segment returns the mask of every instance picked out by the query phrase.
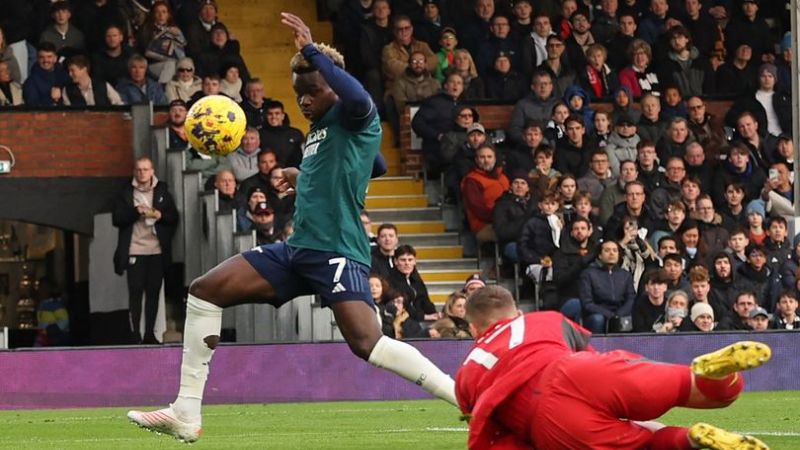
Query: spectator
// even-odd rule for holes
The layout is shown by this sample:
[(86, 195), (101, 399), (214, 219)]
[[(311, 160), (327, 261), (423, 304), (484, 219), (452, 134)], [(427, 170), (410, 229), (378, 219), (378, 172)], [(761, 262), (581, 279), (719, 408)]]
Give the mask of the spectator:
[[(688, 124), (690, 130), (704, 149), (704, 154), (713, 148), (721, 146), (725, 140), (724, 134), (721, 126), (714, 124), (713, 116), (706, 112), (706, 106), (704, 102), (700, 97), (695, 96), (690, 98), (686, 101)], [(720, 155), (709, 153), (705, 158), (709, 160), (716, 160)]]
[(792, 139), (789, 135), (783, 134), (777, 138), (775, 157), (775, 163), (784, 163), (789, 171), (791, 180), (794, 180), (794, 147)]
[(524, 226), (533, 213), (534, 209), (534, 202), (531, 198), (530, 186), (527, 171), (519, 171), (512, 172), (510, 189), (498, 199), (494, 209), (492, 222), (499, 244), (503, 251), (503, 255), (512, 262), (519, 262), (516, 243), (521, 234)]
[[(632, 41), (627, 50), (631, 65), (622, 69), (619, 73), (619, 81), (620, 85), (628, 88), (633, 97), (639, 97), (651, 93), (658, 93), (660, 89), (659, 77), (655, 71), (650, 67), (653, 60), (653, 56), (650, 44), (640, 39), (636, 39)], [(651, 0), (658, 2), (666, 2), (666, 0)]]
[(538, 202), (537, 209), (532, 212), (529, 219), (525, 222), (517, 242), (518, 259), (524, 266), (537, 265), (549, 268), (552, 264), (552, 256), (559, 244), (563, 222), (557, 214), (560, 206), (557, 196), (552, 193), (546, 193)]
[(668, 12), (669, 10), (669, 5), (667, 0), (650, 0), (649, 12), (642, 17), (637, 32), (637, 37), (643, 40), (651, 46), (655, 45), (659, 37), (665, 33), (670, 27)]
[(663, 219), (659, 220), (652, 225), (654, 229), (650, 237), (650, 241), (656, 245), (663, 236), (671, 236), (677, 234), (687, 217), (686, 205), (681, 200), (675, 199), (668, 202), (664, 210)]
[(461, 97), (466, 100), (473, 99), (480, 99), (485, 97), (483, 81), (479, 76), (474, 62), (469, 52), (464, 49), (456, 49), (454, 56), (453, 63), (447, 70), (448, 73), (458, 73), (464, 81), (464, 91)]
[(189, 102), (195, 93), (202, 90), (202, 81), (195, 73), (194, 63), (191, 58), (185, 57), (178, 60), (176, 67), (176, 74), (174, 78), (166, 83), (166, 97), (171, 102), (177, 99), (181, 100), (185, 102)]
[(0, 61), (0, 106), (16, 106), (24, 104), (23, 93), (23, 89), (21, 85), (12, 79), (11, 72), (9, 68), (9, 64), (5, 61)]
[(531, 94), (516, 103), (512, 113), (508, 131), (511, 141), (515, 143), (521, 143), (524, 126), (529, 120), (536, 120), (545, 121), (549, 118), (553, 108), (558, 101), (553, 94), (553, 82), (549, 73), (545, 71), (538, 71), (532, 76), (531, 90)]
[(459, 74), (449, 74), (440, 92), (424, 100), (411, 123), (413, 131), (422, 138), (422, 150), (424, 157), (426, 170), (431, 174), (439, 173), (444, 167), (440, 154), (440, 142), (446, 132), (450, 129), (455, 108), (459, 105), (459, 99), (463, 91), (463, 79)]
[(781, 55), (776, 58), (775, 65), (777, 66), (778, 74), (777, 90), (782, 91), (787, 91), (791, 92), (791, 60), (793, 55), (791, 31), (787, 31), (783, 36), (780, 43)]
[(631, 316), (635, 296), (632, 275), (619, 267), (620, 257), (619, 245), (613, 241), (606, 241), (601, 244), (597, 261), (584, 270), (579, 277), (579, 295), (581, 300), (584, 319), (583, 325), (594, 333), (604, 333), (608, 331), (625, 331), (623, 326), (615, 330), (609, 322), (613, 318), (620, 319)]
[(729, 238), (729, 233), (723, 225), (724, 221), (723, 217), (715, 211), (713, 203), (710, 197), (706, 194), (702, 194), (697, 200), (696, 215), (701, 235), (701, 241), (709, 255), (713, 255), (723, 250)]
[(608, 220), (617, 206), (625, 201), (625, 188), (628, 183), (638, 180), (638, 173), (636, 163), (631, 160), (622, 160), (619, 178), (612, 184), (605, 187), (599, 201), (599, 219), (600, 223), (605, 224)]
[[(736, 301), (736, 296), (739, 291), (739, 287), (736, 282), (736, 273), (734, 264), (731, 256), (724, 252), (719, 252), (714, 258), (711, 275), (711, 285), (710, 302), (715, 308), (715, 316), (717, 320), (721, 322), (725, 317), (733, 313), (733, 306)], [(725, 312), (722, 314), (716, 313), (721, 309)]]
[(39, 42), (48, 42), (54, 45), (57, 53), (63, 57), (68, 57), (81, 52), (85, 49), (85, 37), (82, 31), (70, 23), (72, 12), (69, 2), (60, 0), (53, 2), (50, 8), (50, 16), (53, 23), (44, 30), (39, 38)]
[(592, 33), (597, 42), (604, 44), (611, 40), (620, 30), (618, 11), (618, 0), (602, 0), (599, 5), (599, 9), (594, 12), (592, 20)]
[(790, 258), (792, 253), (791, 244), (787, 239), (788, 224), (785, 218), (780, 216), (770, 218), (768, 229), (768, 235), (763, 244), (764, 248), (767, 253), (767, 263), (777, 272)]
[(693, 305), (690, 311), (691, 324), (686, 331), (691, 331), (710, 332), (716, 329), (716, 325), (714, 311), (709, 304), (700, 302)]
[(719, 67), (716, 72), (716, 93), (725, 94), (737, 96), (757, 90), (758, 75), (757, 70), (758, 64), (752, 60), (752, 48), (748, 45), (742, 42), (736, 49), (733, 57)]
[[(773, 160), (776, 143), (775, 137), (765, 131), (761, 131), (762, 125), (766, 120), (759, 122), (753, 112), (745, 111), (737, 116), (735, 126), (738, 136), (734, 139), (734, 143), (741, 143), (749, 150), (750, 160), (763, 170), (768, 170), (770, 162)], [(726, 122), (728, 117), (734, 109), (732, 108), (726, 116)]]
[(412, 22), (409, 17), (400, 15), (393, 19), (393, 26), (394, 40), (388, 44), (383, 48), (381, 57), (383, 78), (385, 82), (385, 88), (384, 92), (391, 92), (395, 82), (408, 67), (409, 58), (411, 53), (416, 51), (424, 53), (427, 59), (427, 67), (429, 71), (433, 71), (436, 67), (437, 61), (434, 54), (426, 43), (414, 39)]
[(226, 95), (221, 90), (221, 77), (214, 74), (203, 76), (202, 85), (202, 90), (195, 93), (190, 100), (188, 104), (192, 105), (200, 99), (207, 96), (214, 95)]
[(494, 0), (475, 0), (472, 13), (462, 20), (455, 20), (459, 26), (458, 33), (462, 38), (462, 45), (472, 54), (477, 54), (481, 43), (487, 41), (490, 34), (490, 23), (491, 19), (495, 14), (495, 4)]
[(566, 51), (570, 66), (574, 68), (583, 68), (587, 66), (587, 52), (589, 47), (597, 42), (592, 33), (589, 13), (580, 9), (578, 9), (569, 16), (569, 22), (571, 25), (571, 33), (565, 40)]
[(622, 162), (627, 160), (632, 161), (636, 161), (637, 157), (637, 148), (641, 140), (637, 133), (637, 128), (635, 122), (628, 114), (624, 113), (619, 115), (614, 125), (614, 129), (609, 136), (607, 143), (604, 149), (609, 158), (609, 164), (612, 175), (619, 176)]
[(658, 96), (649, 93), (642, 96), (640, 102), (642, 114), (637, 125), (637, 133), (642, 139), (658, 143), (665, 134), (668, 126), (667, 122), (662, 119), (661, 114), (661, 104)]
[(155, 0), (145, 23), (139, 31), (137, 38), (140, 53), (148, 59), (148, 74), (162, 84), (169, 82), (176, 75), (176, 62), (185, 56), (185, 47), (188, 43), (182, 32), (175, 23), (169, 4), (163, 0)]
[[(654, 214), (658, 217), (663, 215), (669, 202), (677, 200), (683, 200), (682, 195), (682, 183), (686, 177), (686, 171), (684, 161), (677, 157), (672, 157), (666, 163), (666, 176), (661, 186), (653, 191), (650, 196), (649, 205)], [(694, 205), (686, 204), (687, 208), (687, 216), (691, 213)]]
[(69, 80), (66, 72), (58, 61), (58, 58), (55, 47), (51, 42), (41, 42), (37, 48), (37, 61), (32, 68), (28, 77), (23, 85), (23, 96), (25, 104), (29, 106), (53, 106), (61, 103), (61, 88), (67, 84)]
[(508, 17), (502, 14), (497, 14), (492, 17), (490, 29), (491, 32), (487, 41), (481, 43), (478, 53), (474, 55), (477, 69), (481, 77), (485, 79), (489, 73), (491, 73), (494, 66), (494, 62), (497, 54), (501, 52), (506, 55), (512, 67), (521, 67), (521, 59), (519, 53), (519, 43), (515, 36), (511, 34), (511, 25)]
[(775, 40), (764, 18), (758, 14), (759, 5), (757, 0), (745, 0), (739, 3), (742, 14), (735, 14), (727, 25), (725, 31), (725, 45), (728, 54), (732, 55), (738, 46), (744, 43), (749, 45), (752, 49), (754, 60), (760, 62), (774, 62)]
[(597, 148), (593, 146), (593, 142), (588, 142), (585, 138), (585, 130), (582, 117), (575, 115), (570, 115), (566, 120), (566, 138), (557, 144), (557, 148), (555, 154), (555, 168), (562, 173), (567, 174), (572, 174), (579, 178), (584, 176), (588, 172), (590, 159)]
[[(127, 10), (127, 5), (123, 6), (121, 2), (113, 0), (90, 0), (82, 2), (76, 2), (74, 17), (74, 22), (78, 29), (82, 30), (85, 36), (87, 49), (92, 52), (102, 51), (104, 38), (109, 27), (116, 25), (121, 30), (130, 28), (130, 14)], [(113, 85), (115, 81), (109, 80), (105, 80)]]
[(713, 72), (707, 59), (701, 56), (700, 52), (693, 46), (693, 42), (689, 32), (685, 27), (680, 25), (670, 28), (666, 35), (669, 48), (664, 60), (660, 61), (661, 73), (658, 80), (669, 84), (673, 83), (677, 85), (682, 93), (689, 96), (698, 95), (708, 92), (713, 92), (714, 86)]
[(665, 273), (660, 270), (653, 270), (644, 275), (644, 280), (645, 291), (638, 296), (634, 303), (632, 315), (633, 327), (633, 331), (642, 333), (657, 332), (665, 328), (665, 305), (668, 279)]
[(108, 83), (103, 80), (90, 76), (90, 65), (88, 59), (80, 54), (72, 57), (67, 61), (66, 66), (69, 76), (72, 82), (66, 85), (62, 90), (61, 97), (65, 106), (99, 106), (122, 105), (123, 103), (119, 95)]
[[(390, 94), (391, 98), (394, 103), (396, 113), (403, 114), (406, 104), (410, 102), (419, 102), (436, 94), (440, 89), (439, 82), (433, 77), (428, 69), (427, 62), (427, 56), (422, 52), (412, 52), (409, 59), (409, 66), (398, 78)], [(399, 124), (394, 128), (399, 131)]]
[(690, 133), (686, 119), (682, 117), (675, 117), (669, 123), (666, 132), (657, 143), (656, 150), (660, 161), (666, 161), (674, 157), (683, 158), (686, 153), (686, 149), (689, 144), (696, 141)]
[(736, 228), (730, 232), (726, 250), (725, 251), (730, 254), (734, 271), (738, 269), (738, 268), (747, 261), (746, 249), (750, 242), (747, 234), (743, 228)]
[(125, 30), (119, 25), (115, 24), (111, 24), (106, 27), (104, 37), (104, 43), (103, 47), (92, 54), (91, 63), (96, 77), (105, 81), (113, 86), (126, 77), (128, 72), (127, 65), (129, 59), (133, 54), (132, 50), (125, 42)]
[(533, 10), (532, 0), (514, 0), (512, 9), (513, 17), (511, 25), (512, 34), (517, 41), (520, 42), (533, 31), (533, 22), (532, 18)]
[[(170, 263), (171, 251), (171, 240), (179, 219), (178, 211), (166, 184), (155, 177), (152, 160), (145, 156), (136, 160), (132, 183), (124, 188), (115, 198), (112, 213), (112, 224), (119, 229), (118, 242), (114, 257), (115, 272), (120, 275), (127, 271), (127, 276), (131, 322), (135, 343), (158, 344), (154, 331), (158, 308), (159, 294), (165, 270)], [(145, 297), (145, 330), (143, 338), (139, 333), (143, 292)]]
[[(588, 94), (579, 86), (575, 85), (567, 88), (564, 92), (563, 99), (564, 103), (567, 105), (570, 114), (578, 115), (582, 117), (584, 126), (586, 129), (586, 133), (593, 133), (593, 122), (594, 110), (589, 106), (590, 100)], [(592, 144), (597, 144), (596, 142), (592, 141)]]
[(2, 27), (0, 27), (0, 62), (5, 63), (11, 79), (18, 83), (22, 83), (22, 78), (19, 64), (7, 39)]
[(442, 337), (471, 338), (469, 323), (466, 319), (466, 308), (467, 296), (460, 292), (454, 292), (448, 296), (442, 311), (442, 320), (451, 320), (454, 330), (453, 336), (446, 336), (442, 335)]
[(670, 121), (678, 117), (686, 119), (687, 115), (686, 107), (683, 101), (683, 95), (679, 87), (676, 84), (670, 83), (665, 85), (662, 91), (663, 96), (662, 115), (662, 119)]
[[(287, 222), (291, 221), (294, 212), (295, 200), (295, 191), (280, 183), (285, 179), (282, 166), (277, 165), (271, 169), (269, 174), (270, 180), (270, 186), (267, 192), (267, 202), (274, 211), (275, 215), (274, 221), (276, 230), (282, 229)], [(370, 233), (370, 238), (371, 244), (373, 236)], [(366, 213), (365, 210), (362, 214)]]
[(227, 158), (237, 182), (241, 183), (246, 179), (258, 173), (258, 153), (260, 150), (261, 141), (259, 137), (258, 130), (252, 127), (247, 127), (244, 134), (241, 145), (237, 148), (235, 152), (228, 154)]
[(279, 164), (277, 162), (277, 157), (274, 151), (268, 148), (260, 151), (257, 156), (257, 161), (258, 171), (254, 174), (240, 182), (240, 192), (248, 192), (253, 187), (258, 187), (265, 193), (269, 191), (271, 185), (270, 174), (271, 169)]
[(242, 97), (243, 84), (239, 69), (235, 63), (227, 62), (222, 66), (221, 71), (222, 75), (221, 80), (221, 85), (220, 89), (223, 94), (229, 97), (238, 103), (241, 103)]
[(766, 210), (771, 216), (786, 215), (793, 215), (794, 190), (792, 181), (793, 177), (786, 164), (787, 163), (779, 162), (772, 165), (769, 171), (770, 175), (761, 193), (761, 199), (766, 201)]
[(767, 234), (765, 230), (766, 214), (763, 203), (758, 200), (749, 201), (745, 211), (747, 219), (747, 238), (754, 243), (761, 245), (766, 240)]
[(798, 302), (796, 294), (792, 291), (785, 291), (780, 296), (777, 305), (777, 310), (770, 325), (770, 329), (796, 330), (800, 330), (800, 318), (797, 314)]
[(168, 128), (168, 149), (185, 149), (189, 146), (184, 125), (187, 114), (187, 108), (186, 103), (181, 100), (173, 100), (170, 104), (168, 114), (169, 116), (167, 124)]
[[(703, 193), (711, 193), (712, 185), (713, 167), (706, 159), (705, 151), (702, 144), (696, 141), (685, 145), (684, 161), (687, 172), (687, 176), (696, 177), (700, 182), (700, 186)], [(692, 131), (689, 131), (689, 136)]]
[(604, 229), (604, 237), (607, 239), (615, 239), (620, 236), (623, 236), (624, 226), (624, 217), (630, 217), (636, 220), (639, 229), (653, 230), (652, 224), (655, 217), (645, 205), (646, 198), (643, 184), (637, 180), (626, 184), (625, 189), (625, 202), (618, 205), (615, 208)]
[(757, 307), (750, 312), (748, 323), (750, 327), (754, 331), (765, 331), (769, 328), (770, 316), (768, 311), (761, 307)]
[(645, 140), (641, 140), (637, 145), (637, 168), (639, 175), (639, 181), (643, 183), (646, 193), (650, 194), (660, 187), (665, 183), (664, 170), (658, 163), (655, 144), (651, 141)]
[[(557, 34), (552, 31), (550, 17), (543, 12), (537, 11), (533, 20), (533, 32), (525, 36), (522, 41), (521, 47), (522, 71), (525, 76), (533, 76), (536, 71), (543, 63), (549, 59), (548, 52), (549, 35)], [(562, 53), (564, 48), (563, 43), (563, 39), (560, 40), (560, 49)]]
[(215, 174), (214, 181), (214, 187), (218, 192), (218, 208), (217, 212), (227, 214), (237, 210), (239, 206), (236, 194), (236, 180), (233, 173), (230, 169), (221, 169)]
[(556, 186), (556, 194), (561, 205), (560, 214), (566, 223), (571, 223), (577, 215), (577, 201), (579, 197), (577, 189), (577, 180), (575, 176), (569, 174), (565, 174), (558, 178)]
[(245, 99), (240, 104), (247, 118), (247, 123), (248, 127), (254, 127), (259, 130), (265, 123), (265, 115), (266, 111), (264, 105), (270, 100), (264, 97), (264, 83), (258, 78), (252, 78), (245, 83)]
[(377, 245), (372, 248), (371, 256), (372, 260), (372, 271), (381, 275), (387, 279), (394, 267), (394, 252), (398, 245), (398, 233), (397, 228), (394, 224), (388, 223), (383, 223), (378, 227), (377, 234)]
[(555, 85), (553, 89), (555, 97), (563, 97), (565, 91), (575, 84), (576, 77), (576, 73), (574, 69), (569, 63), (565, 51), (564, 41), (558, 34), (552, 34), (546, 38), (546, 58), (537, 68), (548, 72)]
[(393, 302), (393, 300), (389, 285), (385, 277), (377, 273), (372, 272), (369, 276), (369, 283), (370, 291), (373, 301), (376, 305), (381, 322), (381, 328), (384, 335), (393, 337), (394, 333), (393, 323), (394, 317), (387, 309), (388, 305)]
[(391, 9), (389, 0), (374, 0), (371, 6), (371, 17), (359, 25), (358, 38), (359, 57), (346, 59), (348, 69), (360, 79), (376, 104), (380, 105), (384, 95), (381, 68), (381, 57), (383, 48), (393, 40), (393, 29), (390, 22)]
[[(768, 139), (768, 135), (775, 137), (785, 133), (790, 135), (792, 131), (792, 123), (791, 94), (787, 91), (776, 91), (777, 79), (777, 67), (773, 64), (762, 64), (758, 70), (758, 89), (738, 98), (726, 115), (726, 123), (730, 122), (732, 118), (737, 118), (737, 130), (741, 127), (740, 122), (743, 112), (750, 112), (757, 125), (757, 129), (762, 139)], [(772, 161), (772, 152), (774, 148), (774, 142), (770, 142), (769, 152), (765, 152), (764, 156), (767, 161)], [(747, 136), (742, 136), (743, 140), (751, 141), (754, 146), (759, 147), (759, 142), (754, 142), (747, 132)]]
[(404, 294), (396, 292), (394, 292), (395, 297), (387, 304), (386, 311), (388, 315), (387, 321), (392, 324), (392, 333), (391, 337), (394, 339), (405, 339), (426, 337), (430, 337), (429, 331), (425, 331), (417, 320), (413, 319), (407, 307), (409, 303)]
[(299, 167), (302, 160), (302, 148), (304, 141), (304, 137), (302, 132), (296, 128), (290, 126), (288, 122), (283, 103), (273, 100), (265, 104), (266, 114), (265, 124), (259, 132), (262, 147), (271, 149), (275, 152), (278, 162), (283, 167)]
[(245, 196), (238, 202), (240, 206), (237, 211), (236, 226), (236, 231), (241, 232), (250, 231), (254, 227), (253, 218), (253, 212), (259, 203), (267, 203), (267, 191), (258, 186), (251, 186), (244, 192), (241, 186), (237, 194)]
[(551, 171), (553, 152), (544, 139), (544, 125), (538, 121), (530, 121), (525, 124), (522, 136), (523, 142), (505, 152), (505, 167), (509, 173), (518, 170), (522, 170), (529, 173), (529, 175), (536, 178), (531, 186), (531, 191), (538, 192), (537, 183), (539, 176), (533, 171), (540, 165), (536, 160), (535, 152), (539, 148), (545, 146), (550, 149), (549, 155), (541, 156), (549, 158), (549, 164), (541, 175), (549, 176)]
[(768, 264), (766, 251), (762, 245), (751, 242), (746, 249), (747, 261), (737, 269), (738, 281), (740, 283), (741, 289), (745, 289), (754, 293), (759, 305), (763, 306), (771, 311), (774, 310), (775, 302), (778, 293), (780, 289), (780, 283), (777, 271)]
[(626, 115), (637, 125), (641, 117), (641, 111), (633, 107), (633, 98), (630, 89), (626, 86), (620, 86), (613, 94), (612, 103), (613, 101), (613, 107), (611, 115), (612, 119), (612, 122), (617, 122), (621, 116)]
[(480, 123), (474, 122), (467, 128), (466, 139), (457, 150), (451, 166), (445, 170), (444, 178), (446, 190), (444, 203), (451, 204), (455, 204), (456, 198), (460, 198), (460, 185), (461, 181), (470, 171), (476, 167), (475, 162), (476, 153), (478, 148), (487, 142), (486, 130)]
[[(680, 290), (689, 291), (691, 287), (684, 272), (685, 262), (681, 255), (677, 253), (677, 249), (674, 249), (661, 257), (664, 271), (666, 273), (668, 280), (668, 291)], [(672, 238), (673, 242), (674, 242), (676, 238)]]
[[(597, 258), (597, 242), (593, 235), (593, 228), (591, 223), (587, 218), (577, 217), (568, 227), (569, 233), (560, 239), (560, 246), (555, 251), (552, 257), (552, 283), (555, 290), (556, 299), (551, 299), (543, 294), (543, 309), (558, 309), (565, 315), (575, 321), (581, 320), (581, 304), (579, 296), (579, 286), (575, 281), (579, 278), (581, 273)], [(542, 291), (547, 292), (547, 287), (543, 286)]]
[[(619, 30), (607, 41), (605, 45), (608, 51), (608, 63), (610, 67), (616, 71), (619, 71), (632, 63), (628, 50), (635, 37), (637, 26), (636, 16), (633, 13), (620, 11), (617, 15), (619, 26)], [(607, 2), (614, 0), (605, 0)]]
[(617, 76), (606, 63), (607, 57), (607, 49), (601, 44), (596, 43), (589, 46), (586, 51), (586, 64), (582, 65), (583, 70), (578, 71), (577, 81), (581, 86), (589, 95), (592, 100), (605, 99), (611, 98), (613, 93), (619, 88), (619, 82)]
[(231, 39), (227, 27), (221, 23), (215, 23), (210, 30), (210, 43), (208, 47), (196, 57), (198, 71), (200, 76), (204, 76), (213, 74), (221, 76), (224, 75), (224, 69), (233, 66), (237, 68), (241, 79), (246, 81), (250, 79), (250, 74), (245, 62), (240, 53), (240, 46), (238, 41)]
[(444, 14), (439, 0), (423, 0), (422, 4), (423, 8), (423, 13), (421, 18), (416, 21), (415, 25), (415, 32), (418, 39), (428, 44), (432, 51), (436, 52), (440, 51), (439, 38), (444, 28), (450, 25), (450, 20)]
[(417, 262), (415, 249), (409, 245), (401, 245), (395, 250), (394, 259), (394, 267), (390, 273), (389, 280), (391, 287), (402, 294), (405, 300), (405, 309), (409, 312), (410, 318), (419, 322), (437, 320), (439, 316), (434, 305), (429, 298), (427, 289), (416, 267)]
[(467, 140), (468, 131), (479, 131), (485, 134), (485, 128), (479, 124), (476, 125), (479, 119), (477, 110), (468, 106), (461, 105), (455, 108), (451, 127), (444, 135), (441, 140), (440, 146), (440, 159), (443, 165), (447, 167), (451, 166), (457, 153)]
[(195, 57), (199, 55), (207, 49), (211, 43), (211, 30), (212, 26), (218, 23), (218, 8), (215, 0), (200, 0), (200, 7), (198, 15), (188, 21), (184, 28), (186, 32), (187, 43), (186, 47), (188, 55)]
[(766, 178), (761, 168), (751, 161), (750, 150), (742, 142), (736, 142), (730, 148), (729, 155), (727, 159), (721, 163), (715, 174), (712, 189), (712, 196), (715, 204), (726, 204), (726, 199), (727, 195), (725, 189), (732, 184), (737, 184), (744, 188), (744, 200), (747, 201), (759, 197), (761, 189), (764, 185)]
[[(250, 211), (251, 215), (252, 226), (251, 230), (255, 230), (257, 245), (263, 245), (275, 243), (280, 239), (280, 229), (277, 225), (275, 211), (268, 202), (260, 202)], [(243, 231), (250, 231), (248, 230), (240, 230)]]
[(454, 60), (456, 48), (458, 44), (458, 40), (455, 30), (449, 27), (446, 27), (442, 29), (439, 42), (441, 48), (436, 52), (437, 64), (436, 68), (433, 72), (435, 77), (440, 83), (445, 81), (445, 75), (448, 69)]
[(705, 259), (708, 254), (705, 244), (701, 239), (701, 234), (698, 222), (691, 218), (684, 221), (676, 234), (679, 239), (683, 250), (682, 255), (687, 263), (691, 265), (705, 263)]
[(140, 55), (133, 55), (128, 62), (128, 78), (123, 79), (116, 87), (124, 103), (129, 105), (136, 104), (143, 104), (152, 103), (156, 105), (166, 105), (168, 102), (161, 85), (147, 76), (148, 66), (147, 59)]
[(592, 204), (595, 210), (595, 215), (599, 214), (600, 199), (604, 190), (617, 183), (617, 177), (613, 176), (609, 168), (609, 159), (607, 153), (601, 149), (595, 149), (590, 156), (590, 170), (582, 177), (577, 180), (579, 190), (588, 192), (591, 196)]
[(471, 231), (475, 236), (479, 244), (498, 240), (492, 225), (492, 216), (495, 203), (502, 193), (509, 189), (510, 184), (502, 168), (496, 164), (496, 151), (492, 145), (486, 143), (477, 148), (475, 160), (476, 165), (461, 182), (461, 190), (464, 200), (464, 206)]

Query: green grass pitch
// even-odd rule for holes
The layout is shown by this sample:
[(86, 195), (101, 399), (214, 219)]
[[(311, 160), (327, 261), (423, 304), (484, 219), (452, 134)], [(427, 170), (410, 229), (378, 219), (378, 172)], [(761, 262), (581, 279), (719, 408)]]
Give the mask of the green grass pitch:
[[(455, 409), (440, 401), (385, 401), (381, 402), (346, 402), (207, 406), (204, 410), (204, 436), (197, 442), (191, 445), (191, 449), (315, 449), (445, 450), (465, 448), (466, 428)], [(19, 411), (0, 411), (0, 449), (114, 450), (135, 449), (179, 449), (187, 446), (169, 437), (147, 432), (129, 424), (125, 416), (126, 408)], [(800, 449), (800, 390), (763, 393), (746, 393), (730, 408), (715, 410), (676, 409), (661, 419), (667, 424), (688, 425), (697, 421), (704, 421), (733, 430), (751, 433), (762, 439), (774, 449)]]

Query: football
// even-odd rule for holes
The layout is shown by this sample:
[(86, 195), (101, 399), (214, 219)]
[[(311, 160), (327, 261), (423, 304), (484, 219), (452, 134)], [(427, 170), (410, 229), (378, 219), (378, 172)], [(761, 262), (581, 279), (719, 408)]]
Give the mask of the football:
[(245, 132), (247, 122), (244, 112), (238, 104), (227, 96), (217, 95), (210, 95), (202, 98), (193, 104), (188, 113), (184, 126), (190, 144), (197, 151), (210, 156), (225, 156), (238, 148)]

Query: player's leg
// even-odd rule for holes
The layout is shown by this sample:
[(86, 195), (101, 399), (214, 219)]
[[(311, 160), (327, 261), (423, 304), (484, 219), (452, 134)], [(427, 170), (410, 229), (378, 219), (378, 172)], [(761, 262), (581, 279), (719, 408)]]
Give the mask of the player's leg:
[(771, 350), (766, 344), (750, 341), (740, 341), (722, 348), (716, 351), (696, 357), (692, 362), (691, 371), (694, 375), (693, 384), (690, 396), (685, 406), (696, 408), (717, 408), (727, 406), (735, 400), (744, 388), (744, 379), (738, 372), (761, 366), (771, 358)]
[[(210, 362), (219, 340), (223, 308), (249, 302), (267, 302), (276, 298), (276, 292), (272, 285), (254, 265), (242, 255), (236, 255), (224, 261), (191, 283), (188, 295), (179, 392), (176, 400), (170, 407), (151, 412), (131, 411), (127, 416), (135, 423), (150, 430), (168, 433), (184, 441), (191, 442), (199, 438), (201, 431), (201, 405)], [(272, 267), (275, 279), (281, 277), (280, 264), (273, 261)], [(278, 248), (260, 254), (275, 258)], [(250, 256), (258, 252), (246, 252)]]
[(450, 376), (443, 372), (411, 345), (395, 340), (383, 335), (377, 320), (374, 309), (363, 300), (337, 302), (331, 305), (339, 328), (353, 353), (357, 356), (378, 367), (386, 369), (418, 385), (435, 396), (457, 406), (454, 381)]

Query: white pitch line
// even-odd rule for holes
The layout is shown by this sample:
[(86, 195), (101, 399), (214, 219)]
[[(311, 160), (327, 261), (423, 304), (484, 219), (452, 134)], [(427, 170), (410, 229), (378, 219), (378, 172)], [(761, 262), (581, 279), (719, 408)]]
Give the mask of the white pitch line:
[(743, 431), (738, 433), (749, 435), (766, 436), (800, 436), (800, 432), (791, 432), (769, 431)]

